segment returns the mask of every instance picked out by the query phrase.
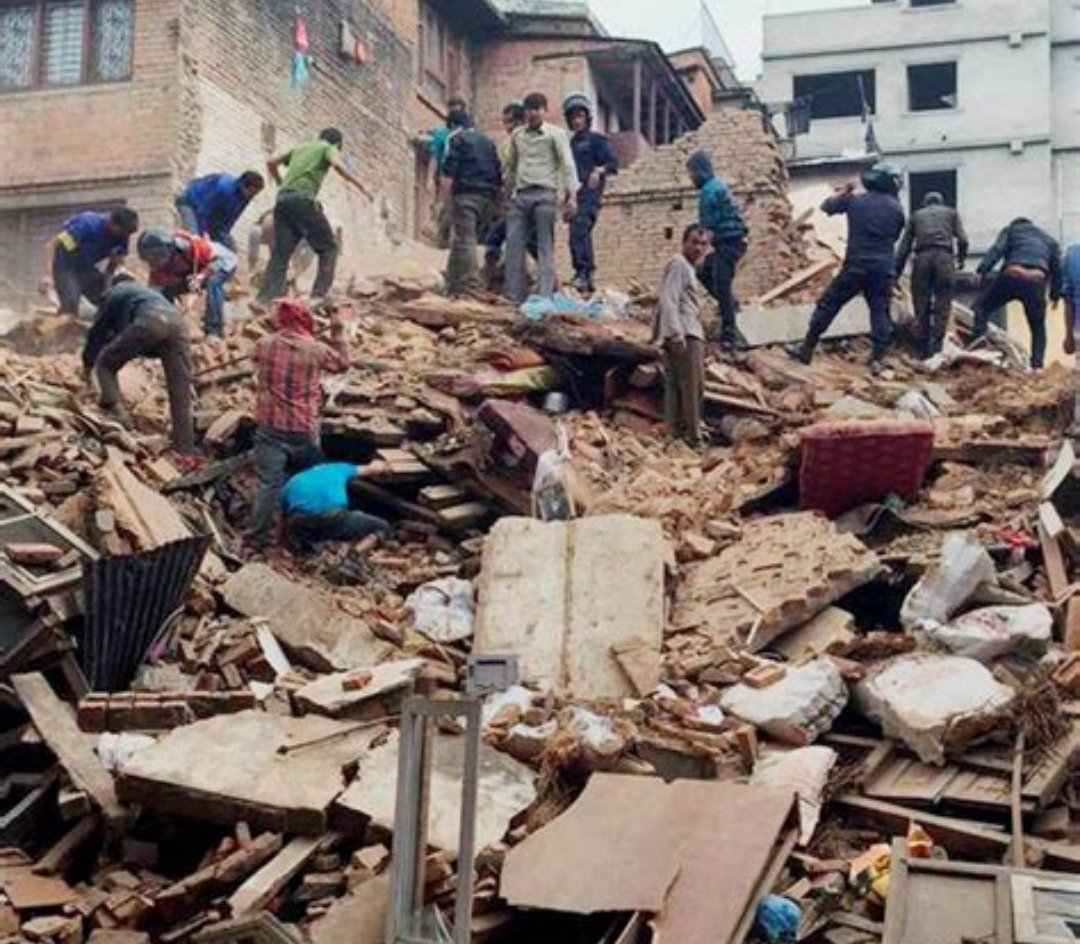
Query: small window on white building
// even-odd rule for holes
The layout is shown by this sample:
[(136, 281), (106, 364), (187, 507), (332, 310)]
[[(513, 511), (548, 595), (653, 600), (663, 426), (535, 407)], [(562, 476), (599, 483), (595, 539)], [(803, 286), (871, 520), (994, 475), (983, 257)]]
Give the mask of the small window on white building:
[(871, 69), (846, 72), (826, 73), (794, 76), (793, 99), (807, 98), (811, 101), (812, 118), (817, 119), (844, 117), (855, 117), (875, 114), (876, 104), (876, 72)]
[(908, 67), (908, 91), (910, 111), (915, 112), (955, 109), (957, 105), (957, 64), (954, 62), (944, 63), (913, 65)]
[(910, 211), (913, 212), (921, 207), (927, 194), (933, 192), (941, 193), (946, 205), (957, 209), (958, 203), (958, 172), (954, 169), (938, 171), (912, 172), (909, 176), (909, 187)]

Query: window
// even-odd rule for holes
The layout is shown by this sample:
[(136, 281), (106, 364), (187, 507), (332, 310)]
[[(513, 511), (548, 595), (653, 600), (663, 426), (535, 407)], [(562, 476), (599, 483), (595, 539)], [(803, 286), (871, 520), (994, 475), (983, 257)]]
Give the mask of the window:
[(955, 109), (957, 105), (957, 63), (944, 63), (908, 66), (908, 82), (909, 108), (912, 112)]
[(941, 194), (946, 205), (957, 209), (958, 203), (958, 175), (956, 170), (947, 170), (943, 171), (913, 172), (909, 175), (909, 189), (910, 211), (913, 212), (922, 206), (926, 195), (931, 192), (937, 192)]
[(118, 81), (131, 78), (133, 35), (133, 0), (38, 0), (7, 2), (0, 0), (0, 91)]
[(418, 39), (419, 61), (419, 83), (424, 94), (435, 103), (443, 104), (450, 95), (448, 33), (446, 25), (432, 7), (425, 3), (421, 5), (420, 31)]
[(876, 78), (874, 69), (857, 71), (794, 76), (794, 99), (807, 98), (811, 101), (812, 118), (816, 119), (860, 116), (864, 114), (874, 114), (876, 106)]

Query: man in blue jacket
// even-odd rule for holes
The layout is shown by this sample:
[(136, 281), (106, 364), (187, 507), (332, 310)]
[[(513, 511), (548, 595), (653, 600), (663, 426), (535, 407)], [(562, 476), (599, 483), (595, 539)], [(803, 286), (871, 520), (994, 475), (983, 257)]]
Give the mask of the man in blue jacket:
[(593, 108), (591, 100), (582, 93), (574, 93), (566, 98), (563, 105), (566, 123), (572, 133), (571, 145), (580, 186), (577, 197), (577, 211), (570, 223), (570, 249), (575, 276), (572, 284), (582, 294), (592, 294), (595, 290), (594, 277), (596, 266), (593, 232), (599, 217), (606, 179), (618, 173), (618, 162), (607, 136), (592, 130)]
[(694, 185), (699, 191), (699, 224), (711, 235), (712, 251), (702, 264), (701, 281), (719, 304), (719, 340), (721, 347), (730, 350), (745, 346), (745, 341), (737, 327), (738, 302), (735, 297), (733, 286), (738, 264), (746, 252), (748, 230), (738, 206), (727, 184), (715, 174), (711, 159), (705, 151), (699, 151), (692, 155), (686, 165)]
[(54, 287), (58, 298), (60, 314), (78, 315), (81, 298), (85, 297), (95, 307), (100, 305), (112, 275), (128, 252), (131, 237), (138, 229), (139, 217), (133, 209), (124, 207), (108, 213), (88, 211), (79, 213), (66, 220), (59, 234), (47, 241), (45, 265), (48, 275), (41, 280), (40, 291), (46, 295)]
[[(1023, 306), (1032, 337), (1031, 367), (1037, 370), (1043, 368), (1047, 341), (1046, 328), (1047, 294), (1054, 305), (1062, 298), (1062, 268), (1060, 247), (1056, 241), (1027, 218), (1017, 218), (1001, 231), (994, 244), (981, 262), (977, 271), (984, 284), (984, 291), (974, 304), (975, 322), (973, 339), (977, 340), (985, 334), (991, 314), (1013, 301), (1019, 301)], [(991, 273), (1000, 262), (1003, 266), (997, 276), (991, 279)]]
[(822, 203), (822, 210), (830, 215), (845, 214), (848, 218), (848, 240), (846, 254), (841, 269), (820, 298), (812, 316), (808, 332), (802, 344), (791, 352), (795, 358), (807, 364), (811, 362), (815, 348), (842, 308), (858, 294), (863, 294), (870, 310), (872, 351), (870, 369), (875, 375), (883, 369), (883, 358), (892, 340), (893, 326), (889, 310), (895, 279), (895, 246), (905, 227), (906, 219), (898, 197), (902, 184), (902, 175), (897, 167), (880, 162), (861, 176), (865, 192), (855, 193), (855, 184), (849, 184)]
[(207, 237), (237, 252), (236, 244), (231, 234), (233, 227), (249, 203), (264, 189), (265, 181), (262, 175), (257, 172), (249, 170), (238, 176), (226, 173), (210, 174), (192, 180), (176, 199), (175, 204), (181, 219), (182, 228), (193, 235)]

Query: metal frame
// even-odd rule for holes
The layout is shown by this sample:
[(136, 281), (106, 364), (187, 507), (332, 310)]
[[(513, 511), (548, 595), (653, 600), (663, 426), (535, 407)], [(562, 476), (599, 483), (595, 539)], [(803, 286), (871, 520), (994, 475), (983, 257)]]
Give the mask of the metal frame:
[(472, 905), (474, 887), (475, 829), (481, 736), (481, 699), (474, 697), (451, 701), (411, 697), (404, 702), (400, 727), (399, 759), (392, 858), (391, 901), (387, 919), (386, 944), (444, 944), (443, 940), (424, 937), (422, 924), (427, 828), (430, 800), (430, 783), (436, 722), (442, 718), (465, 719), (465, 757), (458, 852), (453, 944), (470, 944)]

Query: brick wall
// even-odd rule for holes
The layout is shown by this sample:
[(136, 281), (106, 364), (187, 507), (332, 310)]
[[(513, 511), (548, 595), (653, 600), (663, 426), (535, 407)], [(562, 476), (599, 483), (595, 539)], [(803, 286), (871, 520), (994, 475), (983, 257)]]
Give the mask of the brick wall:
[[(324, 126), (337, 126), (345, 135), (345, 156), (376, 197), (374, 203), (331, 173), (321, 195), (330, 221), (344, 232), (344, 247), (339, 273), (347, 277), (366, 248), (389, 244), (412, 231), (414, 160), (406, 119), (413, 100), (414, 42), (396, 32), (400, 23), (408, 21), (407, 11), (384, 0), (332, 0), (304, 7), (313, 62), (308, 86), (295, 90), (291, 84), (295, 4), (286, 0), (266, 0), (257, 4), (235, 0), (188, 0), (182, 42), (186, 86), (184, 140), (178, 150), (178, 175), (181, 180), (197, 173), (262, 166), (268, 156), (315, 137)], [(367, 45), (368, 60), (362, 66), (339, 55), (339, 31), (343, 19)], [(248, 220), (273, 201), (272, 187), (250, 211)]]
[(644, 156), (611, 182), (596, 233), (600, 283), (625, 287), (634, 280), (656, 286), (665, 261), (679, 249), (682, 229), (697, 219), (697, 195), (684, 168), (687, 157), (701, 148), (711, 153), (717, 172), (730, 184), (750, 229), (750, 246), (737, 278), (737, 293), (744, 299), (757, 296), (789, 277), (805, 263), (800, 238), (792, 222), (791, 205), (787, 195), (787, 172), (771, 132), (766, 129), (759, 114), (752, 111), (723, 111), (714, 114), (700, 129)]

